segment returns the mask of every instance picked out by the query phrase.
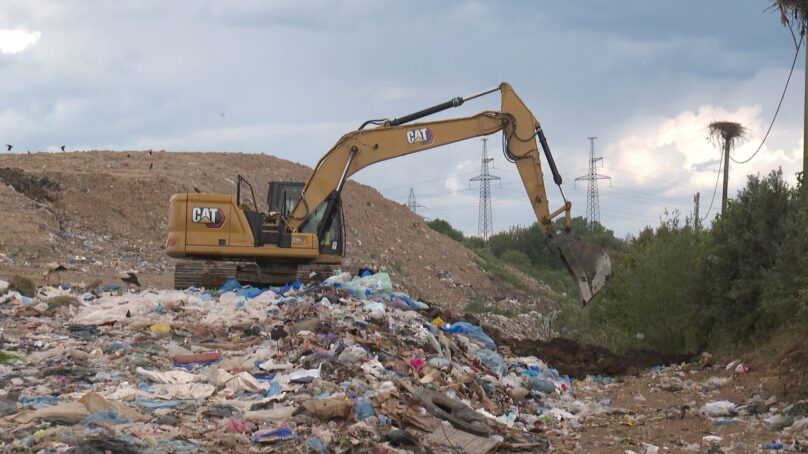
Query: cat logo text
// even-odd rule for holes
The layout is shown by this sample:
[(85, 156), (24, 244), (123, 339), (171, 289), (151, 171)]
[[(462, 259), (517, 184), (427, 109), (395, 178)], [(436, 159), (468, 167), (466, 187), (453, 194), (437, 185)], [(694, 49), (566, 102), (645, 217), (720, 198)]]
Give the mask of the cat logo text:
[(434, 139), (434, 134), (431, 128), (419, 128), (406, 131), (407, 142), (410, 144), (428, 145), (433, 143)]
[(217, 229), (222, 227), (226, 220), (226, 216), (221, 208), (199, 207), (193, 207), (191, 211), (191, 219), (193, 223), (204, 224), (207, 228)]

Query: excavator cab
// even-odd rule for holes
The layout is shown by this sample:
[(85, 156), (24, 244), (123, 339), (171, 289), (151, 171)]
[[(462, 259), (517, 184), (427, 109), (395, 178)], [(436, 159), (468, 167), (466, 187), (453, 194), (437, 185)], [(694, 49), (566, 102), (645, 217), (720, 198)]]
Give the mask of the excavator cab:
[[(341, 200), (336, 194), (332, 194), (313, 211), (299, 229), (300, 232), (317, 234), (319, 241), (319, 250), (321, 255), (342, 257), (344, 250), (344, 232)], [(301, 182), (276, 182), (269, 182), (267, 197), (268, 211), (279, 213), (283, 219), (289, 214), (301, 195), (305, 184)], [(334, 261), (324, 258), (329, 262)]]

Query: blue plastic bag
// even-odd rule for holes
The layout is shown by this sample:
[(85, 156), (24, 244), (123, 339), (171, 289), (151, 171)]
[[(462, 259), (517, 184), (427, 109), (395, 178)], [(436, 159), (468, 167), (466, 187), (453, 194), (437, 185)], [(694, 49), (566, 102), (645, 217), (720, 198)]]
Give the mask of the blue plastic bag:
[(219, 292), (222, 293), (241, 289), (242, 287), (241, 283), (234, 279), (229, 279), (219, 288)]
[(371, 416), (375, 414), (371, 403), (366, 399), (362, 399), (357, 401), (353, 409), (356, 416), (357, 420), (362, 420)]
[(181, 402), (177, 400), (159, 400), (149, 399), (141, 396), (137, 396), (133, 401), (134, 404), (141, 407), (149, 409), (169, 408), (173, 408), (179, 405)]
[(479, 349), (473, 354), (478, 357), (483, 365), (490, 370), (499, 374), (505, 373), (506, 368), (503, 357), (494, 351), (486, 349)]
[(250, 286), (247, 286), (240, 289), (236, 290), (236, 295), (250, 299), (254, 298), (262, 294), (266, 290), (264, 290)]
[(295, 431), (287, 427), (282, 427), (274, 429), (262, 430), (253, 433), (250, 437), (251, 441), (256, 442), (269, 443), (284, 440), (297, 438), (297, 435)]
[(478, 341), (488, 350), (496, 350), (496, 344), (492, 338), (485, 334), (481, 327), (464, 321), (459, 321), (452, 324), (448, 324), (443, 327), (444, 331), (451, 333), (461, 333)]
[(271, 382), (270, 380), (270, 385), (266, 391), (265, 394), (266, 397), (271, 397), (277, 395), (278, 395), (282, 392), (282, 388), (280, 384), (273, 380)]
[(38, 396), (25, 396), (23, 395), (18, 397), (18, 402), (23, 405), (29, 405), (35, 409), (39, 409), (43, 408), (57, 404), (59, 400), (57, 396), (46, 395)]
[(530, 377), (529, 381), (533, 390), (544, 393), (550, 393), (555, 392), (556, 388), (555, 383), (550, 379), (543, 377), (536, 376), (538, 377)]
[(129, 418), (119, 415), (117, 411), (113, 409), (103, 409), (105, 410), (100, 410), (86, 417), (82, 420), (82, 424), (89, 425), (94, 423), (115, 424), (128, 424), (132, 422)]

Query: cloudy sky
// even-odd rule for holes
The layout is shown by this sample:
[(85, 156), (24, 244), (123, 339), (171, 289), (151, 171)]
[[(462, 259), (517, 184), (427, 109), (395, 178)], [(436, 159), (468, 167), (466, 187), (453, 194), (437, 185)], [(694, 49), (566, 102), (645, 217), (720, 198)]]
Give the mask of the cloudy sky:
[[(668, 3), (639, 0), (412, 2), (378, 1), (160, 1), (156, 0), (82, 1), (4, 0), (0, 13), (0, 143), (14, 144), (16, 151), (55, 150), (64, 143), (72, 150), (94, 149), (264, 152), (311, 165), (343, 134), (370, 118), (395, 117), (508, 80), (543, 124), (577, 215), (585, 215), (585, 186), (572, 182), (587, 171), (588, 136), (597, 136), (596, 150), (605, 157), (600, 172), (613, 178), (601, 185), (601, 222), (621, 235), (634, 233), (646, 225), (656, 225), (665, 209), (691, 213), (693, 194), (701, 191), (703, 216), (713, 195), (719, 152), (706, 140), (708, 123), (718, 120), (739, 121), (751, 131), (733, 155), (742, 160), (757, 148), (774, 112), (795, 51), (791, 37), (764, 0), (682, 0)], [(404, 202), (413, 186), (423, 216), (444, 218), (468, 233), (476, 233), (478, 187), (467, 182), (480, 172), (481, 140), (476, 139), (376, 165), (357, 174), (354, 179), (373, 186), (389, 198)], [(745, 175), (781, 167), (791, 181), (800, 164), (804, 59), (800, 57), (777, 123), (761, 153), (748, 164), (730, 166), (731, 193), (744, 184)], [(502, 156), (498, 138), (488, 142), (500, 184), (493, 183), (495, 229), (535, 221), (514, 168)], [(442, 116), (468, 115), (499, 106), (496, 95), (469, 103)], [(551, 205), (561, 204), (557, 190), (549, 191)], [(710, 218), (720, 205), (719, 193)]]

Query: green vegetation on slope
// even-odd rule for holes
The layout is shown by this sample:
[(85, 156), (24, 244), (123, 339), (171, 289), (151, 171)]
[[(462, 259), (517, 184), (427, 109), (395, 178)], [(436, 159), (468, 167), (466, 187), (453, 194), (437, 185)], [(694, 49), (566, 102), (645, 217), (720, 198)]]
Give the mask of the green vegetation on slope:
[[(557, 326), (562, 335), (600, 344), (617, 351), (633, 348), (643, 348), (668, 353), (692, 353), (706, 348), (722, 350), (762, 343), (773, 335), (788, 331), (803, 331), (808, 317), (808, 192), (802, 183), (793, 189), (784, 181), (781, 170), (765, 176), (749, 176), (747, 184), (730, 203), (724, 217), (718, 216), (710, 229), (698, 228), (693, 221), (676, 213), (669, 215), (655, 228), (646, 228), (635, 237), (624, 240), (616, 239), (612, 232), (597, 224), (594, 232), (588, 232), (584, 218), (574, 218), (573, 228), (585, 242), (594, 242), (607, 248), (613, 263), (612, 278), (602, 293), (583, 310), (569, 297), (556, 298), (560, 314)], [(549, 251), (537, 223), (528, 227), (518, 226), (492, 236), (488, 242), (467, 238), (444, 221), (436, 220), (429, 225), (438, 224), (445, 231), (456, 232), (463, 243), (477, 251), (486, 270), (511, 283), (518, 279), (502, 265), (506, 263), (547, 284), (561, 294), (575, 295), (573, 284), (558, 258)]]

